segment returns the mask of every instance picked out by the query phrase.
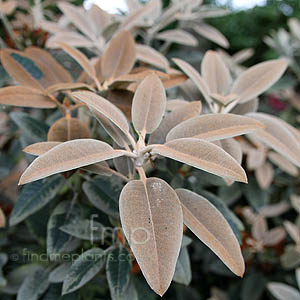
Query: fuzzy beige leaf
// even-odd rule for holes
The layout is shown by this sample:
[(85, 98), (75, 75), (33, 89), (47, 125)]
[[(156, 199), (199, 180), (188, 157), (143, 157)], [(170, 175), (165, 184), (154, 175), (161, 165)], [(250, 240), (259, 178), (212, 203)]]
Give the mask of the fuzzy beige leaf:
[(95, 36), (93, 27), (90, 21), (84, 14), (79, 12), (80, 8), (73, 5), (69, 3), (63, 2), (59, 2), (58, 5), (59, 8), (64, 14), (79, 30), (92, 39), (95, 39)]
[(247, 182), (247, 178), (245, 172), (235, 159), (218, 146), (206, 141), (193, 138), (183, 138), (170, 141), (163, 145), (153, 145), (152, 152), (181, 162), (225, 178), (232, 179), (236, 181)]
[(267, 189), (268, 189), (273, 181), (274, 177), (274, 170), (271, 164), (267, 162), (266, 161), (263, 165), (256, 169), (255, 170), (255, 176), (258, 183), (261, 188), (266, 190)]
[(58, 44), (61, 42), (65, 43), (72, 47), (83, 47), (87, 48), (95, 46), (94, 45), (94, 43), (80, 34), (76, 32), (63, 32), (61, 33), (57, 33), (49, 38), (47, 41), (46, 46), (49, 48), (59, 48)]
[(295, 242), (296, 244), (300, 244), (300, 234), (299, 230), (296, 225), (295, 225), (289, 221), (285, 221), (284, 224), (284, 226), (286, 230), (290, 236)]
[(50, 86), (46, 89), (46, 93), (53, 94), (53, 93), (62, 91), (67, 90), (85, 89), (87, 89), (93, 91), (95, 90), (89, 85), (84, 83), (77, 82), (75, 83), (71, 82), (69, 83), (58, 83)]
[(134, 39), (129, 31), (123, 30), (116, 36), (111, 40), (109, 46), (106, 50), (102, 58), (102, 75), (106, 78), (116, 78), (122, 75), (130, 72), (135, 62), (136, 56), (136, 47)]
[(114, 171), (110, 169), (109, 166), (106, 161), (104, 161), (94, 164), (82, 167), (81, 169), (82, 169), (89, 172), (99, 175), (104, 176), (112, 176), (112, 171)]
[(228, 69), (218, 53), (214, 51), (207, 51), (203, 58), (201, 66), (201, 72), (204, 79), (210, 91), (210, 93), (214, 93), (224, 95), (229, 91), (229, 88), (232, 81), (229, 70)]
[(300, 298), (300, 294), (298, 290), (293, 287), (283, 283), (278, 282), (273, 282), (268, 284), (268, 288), (273, 295), (279, 300), (299, 300)]
[(237, 275), (242, 277), (244, 273), (245, 267), (243, 258), (239, 244), (229, 224), (220, 212), (205, 198), (197, 194), (185, 189), (177, 189), (176, 192), (182, 205), (184, 221), (185, 225), (205, 244), (226, 264), (229, 269)]
[(52, 84), (59, 83), (72, 83), (73, 81), (71, 74), (61, 65), (46, 51), (41, 49), (37, 47), (28, 47), (25, 52), (38, 66), (42, 71), (45, 74), (43, 75), (48, 74), (48, 77), (52, 79)]
[(244, 103), (240, 103), (235, 106), (230, 112), (235, 114), (242, 115), (253, 112), (256, 112), (258, 108), (259, 103), (258, 98), (254, 98), (253, 100), (250, 100)]
[(300, 214), (300, 196), (298, 196), (294, 194), (293, 196), (292, 194), (290, 198), (291, 202), (291, 203), (294, 209)]
[(211, 26), (207, 24), (203, 24), (199, 25), (193, 26), (193, 29), (200, 35), (206, 38), (223, 47), (223, 48), (227, 48), (229, 47), (229, 43), (225, 36), (219, 31), (216, 28)]
[(262, 113), (250, 113), (246, 115), (257, 120), (263, 123), (267, 127), (263, 130), (260, 130), (253, 133), (249, 136), (253, 136), (259, 140), (275, 150), (297, 166), (300, 167), (300, 159), (299, 155), (300, 147), (296, 140), (294, 135), (284, 126), (282, 124), (283, 121), (273, 116)]
[[(37, 89), (43, 90), (42, 86), (37, 79), (35, 79), (20, 63), (19, 64), (16, 57), (20, 57), (31, 60), (33, 66), (39, 71), (39, 78), (40, 76), (40, 72), (41, 72), (28, 56), (24, 53), (16, 50), (6, 49), (2, 49), (1, 52), (1, 62), (3, 66), (10, 76), (17, 82), (22, 85), (31, 87)], [(14, 59), (13, 56), (16, 56)]]
[(92, 64), (85, 55), (75, 48), (72, 47), (65, 43), (61, 42), (60, 42), (58, 43), (57, 43), (61, 48), (75, 60), (77, 61), (77, 62), (90, 77), (94, 79), (96, 78), (96, 72), (94, 67)]
[(277, 59), (257, 64), (243, 72), (234, 83), (232, 88), (231, 93), (239, 95), (239, 102), (242, 103), (250, 100), (258, 96), (272, 86), (282, 75), (285, 71), (288, 65), (287, 59)]
[(152, 0), (150, 1), (139, 9), (128, 16), (122, 23), (120, 27), (120, 30), (127, 30), (129, 31), (134, 27), (146, 16), (153, 12), (153, 10), (157, 9), (157, 0)]
[(233, 114), (207, 114), (205, 115), (201, 115), (188, 120), (181, 123), (172, 129), (167, 136), (167, 141), (174, 140), (174, 139), (190, 137), (202, 139), (209, 141), (213, 141), (236, 136), (248, 133), (258, 129), (261, 129), (265, 126), (260, 122), (253, 122), (252, 118), (237, 115)]
[(181, 99), (170, 99), (172, 100), (168, 100), (166, 106), (166, 110), (171, 111), (176, 110), (176, 109), (184, 107), (184, 106), (189, 104), (191, 102)]
[(198, 41), (197, 40), (194, 36), (187, 32), (183, 30), (179, 29), (173, 29), (169, 30), (166, 30), (160, 33), (155, 36), (156, 39), (163, 40), (168, 42), (172, 42), (184, 45), (191, 46), (196, 46), (198, 45)]
[(287, 202), (283, 201), (275, 204), (272, 204), (265, 206), (260, 209), (259, 210), (259, 214), (265, 217), (276, 217), (286, 212), (290, 209), (290, 205)]
[(164, 88), (161, 81), (155, 74), (151, 74), (144, 79), (138, 87), (134, 96), (132, 106), (132, 118), (133, 124), (136, 130), (140, 132), (147, 133), (152, 133), (159, 125), (162, 119), (166, 106), (166, 96)]
[(283, 228), (276, 227), (267, 232), (264, 238), (264, 245), (268, 246), (272, 246), (276, 245), (280, 242), (285, 238), (286, 234)]
[[(62, 143), (60, 142), (41, 142), (30, 145), (23, 149), (24, 152), (33, 155), (39, 156), (47, 152), (56, 146)], [(98, 175), (111, 176), (112, 174), (110, 170), (109, 165), (104, 161), (98, 163), (82, 167), (82, 169), (83, 169), (90, 172), (98, 174)]]
[(146, 63), (157, 67), (165, 70), (169, 68), (169, 63), (165, 56), (161, 54), (161, 53), (149, 46), (145, 45), (137, 44), (136, 47), (136, 57), (137, 59)]
[(279, 154), (275, 152), (271, 151), (268, 152), (268, 157), (272, 163), (273, 162), (276, 165), (282, 170), (287, 173), (295, 177), (299, 175), (299, 169), (289, 161), (285, 158)]
[(246, 162), (248, 171), (249, 170), (254, 170), (259, 168), (265, 163), (266, 159), (266, 152), (264, 149), (260, 149), (252, 148), (252, 149), (247, 151), (247, 157)]
[(180, 123), (191, 118), (200, 114), (201, 108), (201, 102), (199, 101), (195, 101), (193, 102), (189, 102), (185, 105), (174, 110), (165, 116), (164, 118), (157, 129), (151, 134), (149, 139), (148, 144), (162, 144), (166, 142), (166, 137), (169, 131), (174, 127)]
[(6, 218), (4, 213), (1, 207), (0, 209), (0, 228), (4, 228), (6, 225)]
[(17, 5), (17, 1), (11, 0), (4, 2), (0, 2), (0, 13), (4, 14), (5, 15), (9, 15), (16, 9)]
[(62, 142), (56, 142), (50, 141), (52, 142), (40, 142), (33, 144), (30, 145), (23, 149), (24, 152), (32, 155), (39, 156), (45, 153), (61, 143)]
[(257, 216), (252, 227), (252, 236), (258, 241), (263, 241), (264, 238), (268, 230), (266, 219), (262, 216)]
[(100, 123), (107, 133), (107, 134), (111, 136), (111, 137), (115, 142), (117, 144), (121, 147), (126, 147), (129, 143), (126, 137), (122, 131), (112, 122), (102, 114), (98, 112), (98, 111), (91, 107), (90, 108), (91, 111), (98, 121)]
[(205, 82), (199, 73), (188, 63), (182, 60), (177, 58), (173, 58), (174, 63), (190, 78), (200, 91), (203, 95), (206, 101), (210, 103), (212, 101), (210, 97), (209, 96), (209, 92), (207, 84)]
[(54, 102), (40, 90), (34, 88), (22, 86), (9, 86), (11, 87), (0, 88), (0, 104), (26, 107), (45, 108), (56, 108), (56, 103)]
[(123, 152), (119, 150), (115, 150), (109, 145), (101, 141), (90, 139), (78, 139), (59, 144), (47, 152), (35, 159), (22, 175), (18, 184), (23, 184), (44, 178), (51, 175), (75, 169), (110, 159), (116, 157), (122, 156)]
[(182, 210), (177, 196), (174, 190), (164, 181), (158, 178), (149, 178), (144, 181), (140, 180), (135, 180), (128, 183), (123, 189), (120, 196), (120, 215), (123, 230), (138, 263), (150, 287), (158, 294), (162, 296), (168, 288), (173, 277), (182, 239), (183, 221)]
[(94, 93), (86, 91), (82, 91), (78, 92), (73, 92), (72, 95), (81, 101), (85, 103), (90, 107), (91, 107), (115, 124), (116, 126), (126, 134), (128, 134), (129, 130), (129, 127), (128, 122), (126, 118), (122, 112), (114, 105), (104, 98)]
[(50, 143), (50, 141), (57, 142), (63, 142), (76, 139), (80, 139), (91, 138), (91, 135), (88, 126), (76, 118), (68, 118), (64, 117), (57, 120), (50, 128), (48, 132), (48, 137), (47, 139)]
[(242, 150), (240, 144), (233, 138), (230, 138), (226, 139), (220, 140), (221, 146), (225, 152), (226, 151), (229, 154), (240, 164), (242, 163)]

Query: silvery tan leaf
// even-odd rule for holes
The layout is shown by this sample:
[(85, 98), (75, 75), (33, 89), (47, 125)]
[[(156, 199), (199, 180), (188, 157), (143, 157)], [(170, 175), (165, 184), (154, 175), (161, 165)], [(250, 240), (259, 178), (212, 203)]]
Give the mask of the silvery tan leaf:
[(47, 152), (35, 159), (25, 171), (20, 179), (19, 184), (23, 184), (41, 179), (51, 175), (75, 169), (96, 163), (124, 155), (124, 153), (120, 150), (115, 150), (109, 145), (101, 141), (90, 139), (78, 139), (59, 144)]
[(196, 38), (191, 34), (183, 30), (179, 29), (172, 29), (170, 30), (166, 30), (156, 35), (155, 36), (156, 39), (163, 40), (169, 42), (177, 43), (182, 45), (193, 46), (197, 46), (198, 44), (198, 42)]
[(295, 288), (283, 283), (271, 282), (273, 283), (269, 283), (267, 286), (270, 292), (279, 300), (296, 300), (300, 299), (300, 294), (298, 290), (296, 289)]
[(8, 0), (10, 1), (2, 2), (0, 4), (0, 13), (4, 14), (5, 15), (11, 15), (9, 14), (13, 13), (17, 6), (17, 1), (12, 0)]
[(264, 238), (268, 230), (267, 223), (266, 219), (262, 216), (257, 216), (252, 227), (252, 235), (255, 239), (255, 240), (259, 241), (263, 241)]
[(4, 213), (1, 207), (0, 209), (0, 228), (4, 228), (6, 225), (6, 218)]
[(283, 171), (295, 177), (299, 175), (299, 169), (293, 164), (285, 158), (279, 154), (273, 151), (269, 151), (268, 154), (268, 156), (269, 160), (277, 166)]
[(126, 17), (122, 23), (121, 22), (120, 30), (126, 30), (130, 31), (133, 28), (146, 16), (153, 12), (157, 7), (157, 1), (153, 0), (150, 1), (144, 5), (139, 9)]
[(96, 38), (96, 33), (95, 35), (94, 29), (91, 22), (90, 21), (85, 15), (79, 12), (79, 8), (69, 3), (63, 2), (59, 2), (58, 5), (59, 8), (70, 21), (82, 32), (87, 36), (92, 39), (92, 40)]
[(240, 103), (235, 106), (234, 107), (234, 108), (230, 110), (231, 113), (240, 115), (244, 115), (248, 113), (255, 112), (259, 109), (258, 108), (259, 103), (258, 98), (254, 98), (253, 100), (250, 100), (244, 103)]
[(183, 99), (170, 99), (172, 100), (168, 100), (166, 106), (166, 110), (168, 111), (172, 111), (177, 109), (180, 108), (184, 107), (184, 106), (189, 104), (189, 101), (187, 101)]
[(51, 100), (44, 92), (39, 89), (34, 88), (27, 86), (11, 86), (5, 87), (0, 89), (0, 104), (18, 106), (26, 107), (43, 108), (56, 108), (56, 103)]
[[(34, 88), (39, 90), (43, 90), (43, 86), (39, 83), (39, 81), (32, 76), (21, 64), (16, 61), (17, 57), (21, 57), (24, 59), (30, 59), (31, 62), (32, 60), (24, 53), (16, 50), (8, 49), (2, 49), (0, 55), (1, 53), (1, 62), (3, 66), (9, 75), (17, 82), (22, 85)], [(38, 74), (38, 77), (42, 77), (43, 75), (39, 69), (36, 67), (32, 61), (33, 66), (37, 70)], [(15, 58), (12, 57), (15, 56)]]
[(291, 203), (294, 209), (300, 214), (300, 196), (298, 196), (294, 194), (292, 196), (291, 194), (290, 201), (291, 199)]
[(300, 244), (300, 232), (297, 226), (295, 225), (289, 221), (285, 221), (284, 224), (284, 226), (286, 230), (290, 236), (294, 241), (297, 245)]
[(259, 214), (264, 216), (265, 217), (275, 217), (279, 216), (284, 213), (288, 211), (291, 207), (290, 206), (287, 202), (284, 201), (274, 204), (267, 205), (259, 209)]
[(227, 152), (229, 154), (240, 164), (242, 163), (242, 150), (240, 144), (233, 138), (227, 138), (229, 139), (224, 139), (219, 141), (223, 150)]
[(49, 80), (51, 77), (52, 83), (53, 84), (70, 83), (74, 82), (73, 81), (71, 74), (61, 65), (46, 51), (41, 49), (37, 47), (29, 47), (27, 48), (26, 48), (25, 52), (38, 66), (42, 71), (45, 74), (43, 75), (48, 74)]
[(211, 98), (209, 96), (209, 91), (208, 87), (206, 83), (198, 72), (188, 63), (182, 60), (177, 58), (173, 58), (174, 63), (190, 78), (200, 91), (203, 95), (206, 101), (209, 103), (211, 102)]
[(89, 129), (87, 125), (76, 118), (68, 118), (64, 117), (59, 119), (49, 128), (47, 139), (50, 143), (50, 141), (57, 142), (63, 142), (76, 139), (80, 139), (91, 138), (90, 130)]
[(287, 59), (277, 59), (269, 61), (260, 63), (248, 69), (241, 74), (234, 83), (232, 88), (231, 93), (239, 95), (239, 102), (241, 103), (246, 102), (258, 96), (272, 86), (282, 75), (285, 71), (288, 65)]
[(131, 158), (130, 158), (126, 156), (119, 156), (121, 157), (114, 158), (113, 161), (115, 167), (117, 171), (124, 175), (128, 177), (131, 177), (134, 173), (135, 167), (134, 163)]
[(132, 118), (133, 124), (136, 130), (143, 133), (152, 133), (159, 125), (162, 119), (166, 106), (166, 97), (165, 90), (160, 79), (154, 74), (153, 74), (146, 77), (140, 84), (137, 89), (133, 99), (132, 106)]
[(283, 228), (276, 227), (267, 232), (265, 236), (263, 241), (265, 246), (272, 246), (276, 245), (282, 241), (285, 238), (286, 234)]
[(107, 133), (107, 134), (111, 136), (115, 143), (121, 147), (126, 147), (129, 143), (126, 137), (122, 131), (111, 121), (107, 117), (100, 113), (96, 110), (94, 108), (90, 107), (90, 109), (91, 111), (98, 121), (100, 123)]
[(252, 118), (237, 115), (233, 114), (207, 114), (192, 118), (179, 124), (170, 131), (167, 136), (167, 141), (169, 141), (180, 138), (184, 138), (191, 137), (195, 138), (204, 139), (208, 141), (213, 141), (236, 136), (248, 133), (257, 130), (261, 130), (265, 126), (260, 122), (253, 122)]
[(49, 37), (46, 43), (47, 48), (61, 48), (57, 45), (62, 42), (67, 44), (72, 47), (84, 47), (89, 48), (93, 47), (94, 43), (80, 34), (76, 32), (66, 32), (68, 33), (62, 32), (64, 33), (57, 33), (54, 35)]
[(207, 24), (203, 24), (199, 25), (193, 26), (193, 28), (195, 31), (195, 32), (204, 37), (223, 47), (223, 48), (227, 48), (229, 47), (229, 43), (225, 36), (219, 31), (215, 28)]
[(176, 193), (166, 182), (158, 178), (149, 178), (144, 181), (140, 180), (134, 180), (128, 183), (123, 189), (120, 196), (120, 216), (123, 230), (142, 272), (151, 288), (158, 294), (162, 296), (168, 288), (171, 282), (173, 277), (182, 239), (183, 225), (183, 219), (181, 207)]
[(199, 101), (195, 101), (193, 102), (189, 102), (185, 105), (174, 110), (165, 116), (157, 129), (150, 135), (149, 139), (148, 144), (162, 144), (166, 142), (166, 137), (169, 131), (174, 127), (180, 123), (193, 117), (200, 114), (201, 108), (201, 102)]
[(232, 59), (235, 64), (240, 64), (247, 60), (254, 55), (254, 49), (250, 48), (246, 48), (248, 49), (243, 49), (239, 51), (232, 56)]
[(96, 72), (94, 67), (92, 64), (84, 54), (75, 48), (74, 48), (63, 42), (61, 42), (57, 43), (60, 48), (61, 48), (75, 60), (83, 69), (92, 79), (96, 79)]
[(213, 51), (207, 51), (204, 56), (201, 65), (201, 72), (202, 76), (206, 83), (210, 91), (210, 93), (214, 93), (224, 95), (228, 93), (232, 80), (230, 73), (228, 69), (217, 52)]
[(246, 164), (248, 170), (254, 170), (261, 167), (265, 162), (266, 160), (266, 153), (264, 149), (258, 149), (254, 148), (248, 151), (247, 152)]
[(256, 131), (250, 135), (255, 137), (268, 146), (272, 148), (300, 168), (300, 159), (299, 154), (300, 144), (295, 140), (295, 136), (285, 127), (279, 119), (273, 116), (262, 113), (250, 113), (246, 115), (263, 123), (266, 127), (265, 129)]
[(27, 153), (32, 155), (39, 156), (45, 153), (56, 146), (60, 144), (61, 144), (61, 142), (57, 142), (50, 141), (46, 142), (40, 142), (32, 144), (23, 149), (23, 152)]
[(102, 64), (101, 66), (102, 70), (102, 74), (106, 79), (111, 78), (116, 78), (122, 75), (129, 73), (133, 67), (136, 59), (136, 47), (135, 42), (130, 32), (126, 30), (123, 30), (116, 36), (110, 41), (109, 45), (104, 54), (102, 58)]
[(244, 275), (245, 266), (240, 246), (229, 224), (220, 212), (205, 198), (195, 193), (185, 189), (177, 189), (176, 192), (180, 200), (182, 206), (184, 222), (187, 227), (205, 244), (215, 253), (232, 272), (241, 277)]
[(73, 82), (67, 83), (58, 83), (50, 86), (46, 89), (46, 93), (49, 94), (53, 94), (57, 92), (68, 90), (86, 89), (88, 90), (95, 91), (90, 85), (83, 83), (78, 82), (74, 83)]
[(140, 44), (136, 44), (136, 58), (141, 61), (165, 70), (169, 68), (169, 63), (165, 56), (153, 48), (149, 46)]
[(294, 36), (295, 37), (299, 40), (300, 38), (300, 25), (299, 21), (295, 18), (290, 18), (287, 23), (288, 23), (289, 28), (291, 32)]
[(203, 140), (192, 138), (182, 138), (180, 139), (172, 140), (163, 145), (153, 145), (152, 152), (181, 162), (225, 178), (232, 179), (236, 181), (247, 182), (247, 178), (245, 172), (235, 159), (233, 158), (221, 148), (209, 142)]
[[(56, 146), (62, 143), (60, 142), (41, 142), (30, 145), (23, 149), (24, 152), (33, 155), (39, 156), (47, 152)], [(110, 170), (109, 165), (104, 161), (98, 163), (82, 167), (82, 169), (83, 169), (90, 172), (105, 176), (111, 176), (112, 174)]]
[(258, 168), (255, 169), (255, 177), (260, 187), (265, 190), (269, 188), (273, 181), (274, 177), (274, 170), (271, 164), (267, 162), (266, 161), (263, 165)]
[(86, 91), (82, 91), (78, 92), (73, 92), (72, 95), (81, 101), (85, 103), (90, 107), (94, 109), (105, 117), (107, 118), (122, 131), (126, 134), (128, 134), (129, 130), (129, 125), (127, 120), (123, 113), (114, 105), (104, 98), (94, 93)]

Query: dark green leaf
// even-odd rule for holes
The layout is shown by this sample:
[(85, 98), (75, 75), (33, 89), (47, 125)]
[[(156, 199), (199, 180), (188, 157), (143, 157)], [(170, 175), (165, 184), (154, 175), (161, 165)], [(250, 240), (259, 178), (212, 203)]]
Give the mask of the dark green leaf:
[(191, 270), (190, 260), (187, 248), (186, 247), (182, 247), (180, 251), (180, 253), (177, 262), (173, 279), (174, 282), (181, 283), (185, 285), (189, 285), (191, 281), (192, 277)]
[(103, 211), (109, 215), (115, 217), (119, 217), (118, 206), (118, 201), (120, 193), (122, 189), (122, 184), (121, 186), (120, 182), (115, 176), (107, 178), (97, 178), (93, 180), (85, 182), (83, 185), (83, 189), (89, 200), (95, 207)]
[(46, 205), (50, 201), (54, 198), (57, 193), (61, 188), (64, 182), (63, 177), (59, 176), (53, 176), (48, 178), (31, 183), (28, 184), (23, 188), (19, 198), (11, 214), (9, 222), (11, 226), (19, 223)]
[(77, 238), (85, 240), (94, 241), (103, 241), (105, 237), (105, 230), (104, 226), (100, 223), (95, 221), (86, 219), (81, 219), (83, 220), (76, 220), (76, 222), (72, 222), (61, 227), (60, 228), (62, 231)]
[(60, 265), (53, 270), (51, 272), (49, 275), (49, 281), (52, 283), (59, 283), (64, 281), (66, 276), (69, 271), (71, 266), (71, 262), (67, 262)]
[(107, 278), (110, 290), (112, 300), (123, 300), (130, 281), (131, 263), (131, 258), (127, 248), (123, 247), (121, 248), (117, 248), (109, 252), (107, 260), (106, 273), (107, 271)]
[(48, 271), (41, 267), (28, 276), (26, 278), (23, 282), (18, 292), (17, 296), (17, 300), (36, 300), (46, 291), (50, 284), (51, 283), (47, 280), (49, 275)]
[(32, 139), (34, 139), (36, 142), (43, 141), (47, 140), (47, 135), (49, 128), (49, 126), (43, 122), (33, 118), (27, 114), (22, 112), (13, 112), (9, 114), (12, 119), (24, 133), (25, 134)]
[(51, 260), (51, 254), (57, 254), (71, 251), (77, 247), (80, 241), (76, 239), (60, 230), (60, 227), (71, 222), (73, 220), (80, 217), (81, 212), (79, 208), (75, 203), (74, 205), (69, 201), (64, 201), (57, 205), (52, 214), (48, 222), (47, 239), (47, 252)]
[(82, 254), (75, 260), (65, 278), (63, 285), (63, 294), (67, 294), (80, 288), (95, 276), (101, 270), (104, 265), (105, 261), (105, 253), (102, 249), (98, 248), (94, 248), (87, 251)]

